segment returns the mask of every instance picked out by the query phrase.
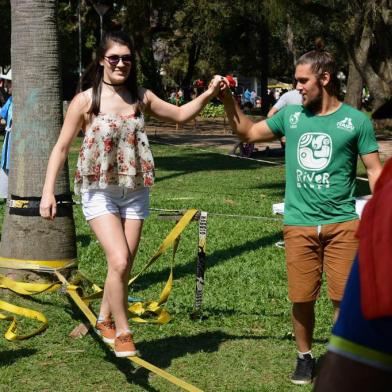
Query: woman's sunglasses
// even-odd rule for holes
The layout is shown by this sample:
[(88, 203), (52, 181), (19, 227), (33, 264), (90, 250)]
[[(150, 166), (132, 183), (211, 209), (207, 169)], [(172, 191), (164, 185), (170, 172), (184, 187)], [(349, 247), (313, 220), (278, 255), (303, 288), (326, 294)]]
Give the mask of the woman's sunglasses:
[(108, 61), (110, 65), (116, 66), (119, 62), (121, 59), (123, 63), (123, 64), (127, 66), (131, 65), (132, 58), (131, 55), (126, 55), (122, 56), (116, 55), (113, 55), (109, 56), (104, 56)]

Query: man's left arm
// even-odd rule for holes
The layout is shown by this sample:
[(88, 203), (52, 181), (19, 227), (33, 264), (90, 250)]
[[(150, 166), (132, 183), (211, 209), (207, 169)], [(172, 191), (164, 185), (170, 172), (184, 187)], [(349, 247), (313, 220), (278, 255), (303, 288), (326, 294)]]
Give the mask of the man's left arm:
[(379, 154), (377, 151), (371, 153), (362, 155), (360, 156), (363, 163), (366, 169), (369, 182), (369, 186), (372, 193), (373, 193), (374, 187), (377, 180), (382, 170), (382, 167), (379, 156)]

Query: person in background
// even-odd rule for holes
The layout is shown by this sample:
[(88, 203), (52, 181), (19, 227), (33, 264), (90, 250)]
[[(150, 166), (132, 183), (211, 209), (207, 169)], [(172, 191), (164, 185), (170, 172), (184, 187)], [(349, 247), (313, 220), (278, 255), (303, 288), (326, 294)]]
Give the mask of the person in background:
[(251, 93), (250, 100), (253, 106), (254, 108), (256, 104), (256, 94), (255, 90), (252, 90)]
[(40, 215), (46, 219), (54, 219), (56, 215), (55, 185), (57, 175), (64, 164), (73, 140), (82, 128), (85, 134), (80, 152), (75, 175), (75, 193), (81, 195), (83, 212), (105, 253), (108, 265), (108, 270), (103, 296), (95, 329), (105, 342), (114, 344), (114, 351), (117, 357), (135, 356), (137, 353), (128, 321), (128, 278), (137, 250), (144, 220), (149, 215), (149, 188), (154, 184), (154, 161), (144, 127), (144, 112), (163, 120), (182, 123), (193, 119), (220, 90), (220, 78), (214, 77), (206, 91), (194, 100), (180, 107), (168, 103), (162, 100), (149, 90), (137, 85), (135, 54), (129, 37), (121, 31), (107, 32), (101, 42), (92, 72), (92, 88), (77, 94), (69, 106), (61, 132), (50, 156), (40, 206)]
[(271, 107), (267, 115), (268, 118), (272, 117), (274, 114), (288, 105), (302, 105), (302, 96), (298, 90), (296, 88), (296, 81), (294, 84), (294, 89), (285, 93), (281, 95), (277, 102)]
[(6, 91), (9, 95), (7, 100), (0, 110), (0, 118), (4, 120), (5, 124), (5, 135), (1, 153), (0, 174), (0, 199), (8, 199), (8, 178), (10, 166), (10, 158), (12, 138), (12, 132), (11, 134), (12, 126), (13, 109), (12, 88), (12, 76), (11, 71), (5, 75), (0, 75), (0, 78), (4, 80), (4, 86)]
[(371, 191), (382, 169), (373, 127), (365, 114), (338, 100), (339, 86), (336, 63), (333, 56), (319, 45), (317, 49), (304, 54), (297, 60), (295, 75), (298, 90), (302, 97), (302, 105), (289, 105), (267, 120), (254, 123), (237, 106), (227, 88), (223, 91), (222, 98), (230, 125), (242, 140), (248, 143), (272, 140), (277, 137), (286, 136), (285, 160), (286, 172), (284, 235), (288, 281), (288, 295), (292, 305), (292, 320), (297, 350), (296, 366), (290, 378), (294, 384), (312, 383), (315, 369), (315, 359), (311, 351), (315, 318), (315, 303), (320, 294), (323, 272), (327, 276), (328, 293), (334, 308), (334, 320), (338, 316), (340, 304), (346, 282), (359, 243), (355, 235), (358, 223), (358, 216), (355, 210), (355, 196), (357, 162), (359, 154), (366, 169)]
[(9, 93), (8, 95), (6, 84), (7, 84), (7, 76), (2, 74), (0, 74), (0, 109), (5, 104), (9, 97)]
[(271, 88), (273, 89), (269, 90), (267, 98), (268, 99), (268, 103), (269, 107), (271, 107), (275, 104), (276, 100), (275, 95), (275, 89)]
[[(269, 118), (288, 105), (302, 105), (302, 96), (296, 88), (296, 83), (295, 81), (293, 85), (294, 89), (283, 94), (281, 96), (276, 103), (272, 106), (267, 114), (267, 118)], [(284, 150), (285, 146), (285, 143), (286, 139), (284, 135), (280, 139), (281, 146)]]
[(243, 107), (249, 110), (253, 107), (253, 105), (251, 101), (251, 93), (248, 88), (247, 88), (243, 94)]

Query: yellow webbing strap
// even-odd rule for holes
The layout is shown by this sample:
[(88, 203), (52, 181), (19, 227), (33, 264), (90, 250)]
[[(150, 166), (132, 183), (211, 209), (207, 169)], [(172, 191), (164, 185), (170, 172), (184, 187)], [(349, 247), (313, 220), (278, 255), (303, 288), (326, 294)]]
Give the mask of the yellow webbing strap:
[[(137, 302), (129, 307), (129, 311), (131, 314), (131, 320), (135, 322), (146, 323), (151, 323), (164, 324), (168, 323), (171, 319), (170, 314), (163, 308), (160, 306), (166, 303), (171, 292), (173, 283), (173, 267), (175, 255), (178, 247), (180, 236), (179, 238), (179, 234), (174, 240), (172, 260), (171, 264), (169, 277), (160, 295), (159, 301), (143, 302)], [(148, 318), (148, 321), (140, 316), (149, 316), (150, 314), (154, 314), (158, 317), (154, 318)], [(182, 231), (190, 221), (184, 220), (181, 225)], [(129, 285), (133, 283), (140, 274), (140, 272), (136, 277), (130, 280)], [(163, 253), (167, 248), (167, 247), (161, 252)], [(184, 221), (185, 222), (185, 226), (183, 226)], [(173, 233), (171, 232), (168, 237)], [(145, 269), (141, 270), (145, 272)]]
[[(127, 358), (134, 363), (147, 369), (161, 377), (189, 392), (203, 392), (200, 389), (170, 374), (137, 356), (127, 357)], [(67, 291), (72, 299), (79, 308), (84, 314), (89, 321), (92, 326), (95, 325), (97, 320), (95, 315), (86, 303), (84, 299), (79, 295), (77, 290), (78, 286), (70, 285), (66, 280), (61, 274), (61, 272), (55, 272), (58, 277), (66, 286)], [(111, 349), (113, 349), (111, 345), (107, 344)]]
[[(167, 302), (167, 301), (172, 289), (173, 277), (173, 265), (175, 256), (178, 246), (181, 233), (194, 217), (197, 212), (196, 208), (186, 211), (182, 217), (164, 240), (157, 251), (146, 264), (139, 273), (129, 280), (128, 287), (156, 261), (173, 243), (173, 252), (170, 273), (168, 280), (160, 295), (159, 301), (143, 302), (136, 302), (129, 307), (129, 311), (131, 315), (131, 320), (135, 322), (146, 323), (153, 323), (164, 324), (169, 322), (171, 318), (168, 312), (160, 306)], [(87, 304), (92, 300), (102, 297), (103, 291), (97, 286), (95, 286), (95, 293), (85, 297), (83, 297), (83, 301)], [(156, 315), (156, 318), (149, 317), (145, 319), (141, 317)]]
[(12, 321), (10, 325), (5, 334), (5, 338), (10, 341), (26, 339), (35, 335), (39, 333), (47, 328), (48, 322), (45, 316), (41, 313), (33, 310), (20, 307), (10, 304), (4, 301), (0, 300), (0, 309), (8, 312), (28, 318), (35, 319), (43, 323), (40, 327), (29, 334), (25, 335), (17, 335), (17, 322), (15, 316), (7, 316), (1, 313), (0, 314), (0, 319)]
[[(173, 265), (174, 259), (178, 246), (181, 233), (190, 222), (197, 212), (197, 209), (190, 209), (183, 216), (161, 244), (158, 250), (139, 273), (129, 281), (129, 286), (168, 249), (173, 243), (173, 253), (170, 274), (165, 286), (160, 295), (159, 301), (141, 302), (136, 302), (129, 307), (130, 317), (132, 321), (142, 323), (150, 323), (165, 324), (169, 322), (171, 318), (169, 313), (160, 306), (166, 303), (172, 289), (173, 277)], [(28, 335), (16, 336), (17, 326), (16, 317), (0, 315), (0, 319), (13, 321), (8, 330), (15, 331), (14, 335), (7, 331), (6, 337), (15, 340), (25, 339), (39, 333), (47, 327), (47, 321), (44, 315), (36, 311), (11, 305), (3, 302), (4, 307), (0, 307), (0, 309), (23, 316), (36, 319), (43, 322), (43, 326)], [(0, 274), (0, 288), (9, 289), (21, 295), (33, 295), (45, 292), (52, 292), (59, 289), (62, 285), (58, 282), (52, 283), (35, 283), (17, 282)], [(26, 264), (34, 267), (31, 269), (48, 269), (56, 274), (59, 278), (63, 276), (57, 273), (57, 270), (75, 263), (75, 260), (46, 260), (42, 261), (32, 260), (25, 260), (5, 258), (0, 258), (0, 267), (21, 268), (25, 267)], [(83, 297), (83, 304), (88, 307), (90, 301), (94, 299), (102, 297), (103, 292), (101, 288), (90, 281), (80, 273), (79, 280), (86, 280), (91, 286), (95, 293), (89, 296)], [(60, 282), (68, 286), (68, 282), (60, 280)], [(11, 312), (11, 308), (17, 312)], [(74, 285), (75, 290), (79, 287)]]
[[(166, 251), (175, 240), (177, 240), (184, 229), (190, 222), (197, 212), (197, 209), (188, 209), (181, 218), (176, 225), (164, 240), (160, 246), (157, 252), (153, 255), (148, 263), (144, 267), (137, 275), (130, 279), (128, 285), (130, 285), (148, 268)], [(174, 254), (177, 248), (178, 244), (174, 246)]]
[(33, 295), (45, 292), (52, 292), (57, 290), (61, 287), (61, 283), (57, 282), (51, 283), (36, 283), (18, 282), (4, 276), (0, 274), (0, 288), (4, 288), (9, 289), (16, 293), (23, 295)]
[[(0, 301), (0, 309), (8, 312), (14, 314), (42, 322), (42, 325), (29, 334), (25, 335), (17, 335), (17, 319), (13, 316), (7, 316), (0, 313), (0, 319), (11, 321), (11, 323), (5, 334), (5, 338), (10, 341), (26, 339), (35, 335), (46, 329), (48, 324), (46, 317), (42, 313), (29, 309), (10, 304), (4, 301)], [(9, 289), (16, 293), (23, 295), (32, 295), (44, 292), (51, 292), (60, 288), (62, 284), (56, 283), (33, 283), (17, 282), (2, 275), (0, 275), (0, 288), (4, 288)]]
[(19, 259), (4, 257), (0, 257), (0, 268), (20, 269), (33, 270), (42, 270), (46, 271), (51, 272), (55, 269), (61, 269), (68, 268), (78, 263), (76, 259), (52, 260), (39, 260)]
[[(153, 322), (162, 324), (166, 323), (170, 320), (170, 316), (166, 310), (159, 307), (166, 302), (171, 292), (173, 280), (173, 263), (179, 241), (180, 234), (196, 214), (197, 210), (192, 209), (187, 211), (177, 224), (165, 239), (158, 250), (141, 271), (129, 281), (129, 286), (167, 250), (169, 246), (173, 244), (173, 255), (170, 274), (165, 286), (160, 295), (159, 301), (153, 301), (144, 303), (140, 302), (136, 303), (129, 307), (130, 312), (136, 315), (132, 320), (140, 322)], [(96, 323), (96, 317), (88, 305), (91, 300), (102, 296), (102, 289), (94, 284), (90, 284), (97, 293), (83, 298), (79, 295), (78, 290), (80, 287), (75, 284), (70, 284), (66, 279), (59, 271), (65, 265), (60, 261), (45, 261), (44, 267), (49, 269), (56, 274), (62, 285), (58, 282), (49, 284), (43, 283), (32, 283), (16, 282), (11, 279), (0, 275), (0, 288), (7, 288), (22, 295), (31, 295), (44, 292), (50, 292), (56, 290), (64, 284), (68, 293), (79, 308), (85, 315), (93, 327)], [(0, 320), (8, 320), (12, 323), (5, 334), (6, 340), (19, 340), (28, 338), (42, 331), (47, 328), (48, 322), (46, 318), (42, 313), (32, 310), (16, 306), (0, 300), (0, 309), (15, 314), (41, 321), (42, 325), (35, 331), (27, 335), (17, 335), (17, 323), (14, 316), (6, 316), (0, 312)], [(200, 389), (170, 374), (137, 356), (127, 358), (136, 364), (145, 368), (185, 390), (191, 392), (203, 392)], [(24, 262), (30, 263), (35, 267), (41, 267), (41, 261), (21, 260), (14, 259), (20, 265)], [(158, 317), (155, 319), (147, 321), (140, 317), (147, 313), (154, 313)], [(11, 259), (0, 258), (0, 267), (4, 267), (5, 261), (9, 262)], [(6, 268), (15, 268), (16, 263), (8, 266)], [(78, 280), (85, 279), (81, 273)]]

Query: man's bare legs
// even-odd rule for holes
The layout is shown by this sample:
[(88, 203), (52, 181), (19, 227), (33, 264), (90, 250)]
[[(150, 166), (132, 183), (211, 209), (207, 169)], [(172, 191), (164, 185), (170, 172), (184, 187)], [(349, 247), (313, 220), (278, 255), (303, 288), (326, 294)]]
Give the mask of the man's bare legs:
[[(311, 302), (293, 303), (292, 312), (292, 321), (298, 352), (307, 352), (311, 350), (313, 333), (315, 322), (315, 313), (314, 311), (315, 301), (311, 301)], [(340, 301), (332, 300), (333, 307), (334, 311), (333, 316), (333, 323), (335, 323), (338, 317), (339, 313)]]
[(341, 301), (333, 300), (332, 301), (334, 311), (333, 318), (333, 323), (335, 324), (339, 316), (340, 305)]
[(292, 310), (292, 321), (298, 352), (307, 352), (311, 350), (313, 332), (314, 328), (315, 320), (315, 314), (314, 309), (315, 301), (308, 302), (303, 302), (293, 303)]

